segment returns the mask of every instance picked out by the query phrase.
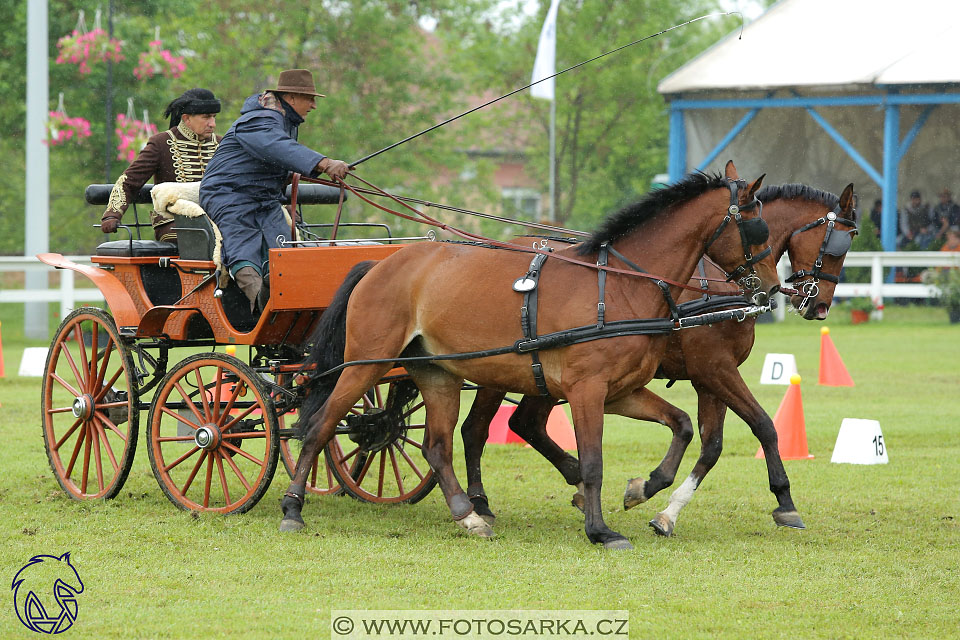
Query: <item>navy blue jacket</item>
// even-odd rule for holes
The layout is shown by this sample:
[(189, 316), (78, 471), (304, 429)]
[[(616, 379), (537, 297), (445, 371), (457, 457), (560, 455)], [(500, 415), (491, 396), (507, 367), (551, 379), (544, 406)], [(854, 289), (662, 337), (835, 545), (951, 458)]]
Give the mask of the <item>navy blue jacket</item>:
[(247, 98), (241, 110), (241, 114), (221, 140), (216, 152), (207, 167), (200, 186), (200, 205), (220, 228), (224, 244), (224, 262), (232, 269), (240, 261), (249, 262), (259, 267), (263, 259), (262, 247), (278, 247), (277, 235), (290, 235), (279, 202), (291, 171), (314, 177), (316, 166), (325, 156), (297, 142), (298, 127), (304, 119), (270, 91)]

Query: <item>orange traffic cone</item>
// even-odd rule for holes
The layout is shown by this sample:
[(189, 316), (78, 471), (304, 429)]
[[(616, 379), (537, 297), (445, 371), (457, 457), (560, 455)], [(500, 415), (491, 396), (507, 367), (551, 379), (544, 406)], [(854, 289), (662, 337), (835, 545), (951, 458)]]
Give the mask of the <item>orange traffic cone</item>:
[(2, 335), (0, 335), (0, 378), (6, 377), (5, 376), (4, 363), (2, 345)]
[[(800, 386), (801, 376), (794, 374), (790, 379), (790, 385), (773, 419), (778, 438), (778, 449), (782, 460), (809, 459), (815, 457), (809, 454), (805, 426)], [(764, 458), (762, 447), (756, 453), (756, 458)]]
[[(561, 448), (568, 451), (573, 451), (577, 450), (577, 445), (575, 435), (572, 427), (562, 406), (555, 406), (549, 415), (546, 428), (548, 436)], [(532, 447), (528, 443), (526, 447)]]
[(820, 365), (818, 384), (828, 386), (854, 386), (854, 382), (847, 371), (840, 356), (829, 335), (829, 327), (821, 327), (821, 334)]
[(510, 404), (505, 404), (500, 407), (494, 417), (490, 424), (488, 433), (487, 444), (523, 444), (526, 442), (510, 429), (508, 422), (511, 416), (516, 409), (516, 405)]

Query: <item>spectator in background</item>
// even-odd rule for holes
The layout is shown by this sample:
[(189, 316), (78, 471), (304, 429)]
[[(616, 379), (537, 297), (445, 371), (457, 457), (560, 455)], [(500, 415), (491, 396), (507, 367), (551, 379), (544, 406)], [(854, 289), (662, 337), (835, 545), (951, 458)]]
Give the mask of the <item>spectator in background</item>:
[(869, 213), (869, 219), (873, 226), (876, 237), (881, 237), (882, 209), (882, 200), (876, 199)]
[(943, 251), (960, 251), (960, 228), (951, 227), (946, 232), (945, 237), (945, 241), (940, 250)]
[(952, 226), (956, 226), (960, 227), (960, 206), (952, 200), (952, 193), (944, 187), (939, 194), (939, 204), (934, 207), (933, 213), (939, 221), (940, 225), (936, 235), (937, 239), (941, 239), (945, 236), (948, 229)]
[(902, 210), (899, 217), (899, 225), (902, 236), (901, 248), (909, 248), (905, 245), (911, 244), (913, 249), (925, 250), (937, 236), (941, 226), (938, 219), (934, 218), (934, 214), (929, 204), (923, 202), (919, 191), (914, 190), (910, 194), (910, 201)]

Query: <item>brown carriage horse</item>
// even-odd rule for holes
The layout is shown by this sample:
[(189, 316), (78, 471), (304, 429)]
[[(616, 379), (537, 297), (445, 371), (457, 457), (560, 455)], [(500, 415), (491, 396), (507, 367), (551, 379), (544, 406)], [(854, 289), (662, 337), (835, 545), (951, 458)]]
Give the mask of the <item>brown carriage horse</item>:
[[(773, 514), (776, 524), (800, 529), (804, 526), (791, 498), (789, 482), (778, 451), (776, 433), (772, 421), (746, 385), (737, 368), (751, 353), (754, 342), (754, 317), (741, 322), (731, 320), (672, 333), (656, 377), (691, 381), (698, 394), (701, 453), (690, 475), (671, 497), (668, 506), (649, 523), (659, 535), (671, 536), (680, 511), (718, 459), (721, 452), (724, 417), (728, 406), (749, 425), (764, 450), (770, 488), (779, 502)], [(757, 195), (770, 230), (770, 245), (777, 262), (786, 250), (795, 269), (789, 279), (800, 291), (790, 299), (796, 311), (806, 319), (826, 319), (843, 261), (856, 228), (852, 183), (838, 196), (805, 185), (790, 184), (763, 188)], [(637, 477), (629, 482), (624, 498), (625, 509), (638, 505), (672, 484), (684, 452), (694, 433), (688, 415), (650, 392), (646, 420), (662, 423), (672, 428), (673, 437), (665, 458), (646, 480)], [(492, 524), (493, 519), (482, 484), (480, 462), (490, 423), (505, 396), (502, 392), (481, 388), (462, 427), (468, 482), (468, 493), (479, 515)], [(581, 476), (578, 460), (558, 447), (546, 434), (546, 420), (556, 401), (551, 398), (526, 396), (510, 419), (510, 427), (555, 465), (570, 485), (580, 486)], [(679, 299), (681, 303), (697, 300), (699, 295), (686, 290)], [(705, 272), (709, 278), (719, 273), (716, 267), (709, 264)], [(583, 503), (579, 491), (574, 494), (574, 505)]]
[[(452, 440), (458, 417), (461, 387), (464, 378), (490, 388), (527, 394), (538, 393), (529, 353), (505, 352), (495, 356), (443, 359), (444, 354), (469, 354), (515, 344), (523, 338), (519, 318), (522, 297), (511, 287), (530, 267), (530, 254), (456, 243), (416, 243), (377, 263), (355, 268), (324, 315), (311, 342), (316, 346), (306, 364), (322, 372), (342, 362), (368, 361), (338, 369), (339, 376), (319, 376), (307, 397), (319, 411), (305, 403), (300, 416), (305, 433), (293, 480), (282, 502), (281, 532), (303, 528), (301, 512), (305, 485), (313, 460), (334, 434), (337, 424), (355, 404), (401, 358), (422, 395), (427, 412), (423, 454), (436, 475), (454, 520), (472, 535), (491, 536), (493, 531), (477, 514), (452, 470)], [(606, 272), (606, 323), (666, 317), (670, 308), (659, 285), (676, 295), (689, 279), (704, 251), (723, 268), (749, 281), (754, 302), (763, 304), (781, 286), (767, 247), (767, 233), (754, 196), (763, 178), (747, 186), (729, 161), (725, 177), (694, 174), (610, 216), (587, 243), (549, 255), (539, 280), (539, 336), (578, 327), (589, 330), (598, 323), (598, 274)], [(573, 413), (584, 485), (585, 531), (590, 541), (612, 548), (631, 548), (630, 542), (604, 524), (600, 507), (603, 414), (606, 410), (634, 416), (645, 415), (643, 386), (653, 377), (667, 344), (665, 334), (612, 336), (543, 350), (539, 354), (546, 387), (553, 397), (568, 399)], [(612, 247), (609, 267), (596, 267), (602, 246)], [(650, 273), (636, 275), (637, 264)], [(516, 320), (507, 320), (511, 309), (516, 310)]]

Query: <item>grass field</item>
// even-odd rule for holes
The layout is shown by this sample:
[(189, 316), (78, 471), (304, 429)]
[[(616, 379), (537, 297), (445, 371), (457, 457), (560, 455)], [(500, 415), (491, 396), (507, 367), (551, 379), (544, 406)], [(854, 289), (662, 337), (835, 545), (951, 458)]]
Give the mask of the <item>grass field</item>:
[[(495, 540), (471, 539), (457, 532), (438, 489), (418, 505), (377, 506), (337, 497), (309, 499), (304, 511), (307, 528), (298, 534), (280, 536), (278, 502), (288, 483), (282, 469), (261, 504), (242, 517), (192, 516), (171, 506), (153, 479), (143, 443), (123, 492), (115, 500), (81, 504), (67, 499), (49, 472), (39, 425), (39, 380), (15, 376), (23, 347), (42, 344), (23, 340), (20, 306), (0, 307), (7, 377), (0, 380), (0, 423), (4, 437), (0, 453), (0, 566), (9, 581), (32, 555), (70, 553), (84, 584), (77, 623), (62, 636), (74, 638), (324, 638), (330, 635), (331, 609), (627, 609), (631, 638), (799, 637), (803, 638), (960, 637), (960, 326), (949, 326), (943, 309), (888, 307), (885, 321), (852, 327), (839, 307), (829, 323), (832, 338), (857, 386), (851, 389), (816, 386), (821, 325), (791, 317), (779, 325), (760, 325), (754, 354), (741, 370), (765, 408), (773, 415), (786, 387), (757, 385), (765, 352), (794, 353), (800, 370), (807, 432), (813, 460), (785, 462), (796, 503), (808, 529), (777, 530), (769, 513), (777, 504), (768, 490), (764, 462), (754, 459), (757, 443), (740, 419), (728, 415), (723, 456), (680, 517), (673, 539), (657, 538), (646, 523), (666, 505), (669, 490), (626, 513), (620, 504), (627, 479), (650, 472), (666, 449), (670, 434), (665, 427), (610, 417), (606, 420), (604, 510), (608, 524), (634, 542), (633, 552), (608, 552), (587, 543), (580, 514), (568, 505), (571, 491), (536, 452), (516, 446), (491, 446), (484, 459), (486, 487), (498, 516)], [(877, 418), (881, 423), (891, 463), (865, 467), (828, 462), (843, 417)], [(10, 596), (0, 608), (0, 638), (32, 637), (17, 620)], [(696, 410), (695, 395), (686, 382), (666, 391), (659, 382), (651, 386), (689, 413)], [(700, 440), (695, 439), (677, 477), (684, 478), (694, 463)]]

